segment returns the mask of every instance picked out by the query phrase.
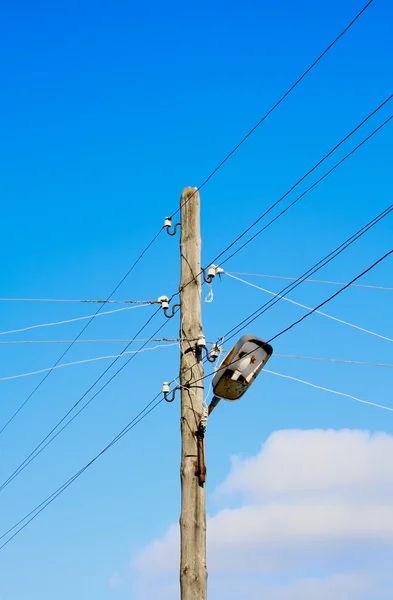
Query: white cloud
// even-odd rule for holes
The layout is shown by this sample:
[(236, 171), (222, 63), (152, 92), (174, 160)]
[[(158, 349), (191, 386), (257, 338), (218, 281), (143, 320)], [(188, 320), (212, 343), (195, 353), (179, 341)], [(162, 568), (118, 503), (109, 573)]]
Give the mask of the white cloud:
[[(231, 473), (212, 495), (222, 508), (208, 519), (208, 550), (209, 580), (214, 599), (246, 597), (250, 600), (265, 597), (269, 600), (331, 600), (373, 600), (393, 596), (392, 587), (384, 596), (387, 584), (393, 584), (393, 575), (389, 581), (393, 553), (393, 437), (383, 433), (373, 435), (360, 431), (295, 430), (274, 432), (255, 457), (247, 458), (233, 458)], [(172, 526), (163, 538), (152, 542), (142, 550), (133, 565), (139, 574), (139, 597), (161, 600), (177, 597), (178, 527)]]
[(223, 577), (213, 583), (210, 587), (211, 597), (216, 598), (224, 598), (228, 600), (237, 600), (245, 598), (249, 600), (339, 600), (362, 600), (366, 598), (377, 600), (391, 598), (376, 581), (371, 581), (368, 577), (358, 573), (320, 577), (302, 577), (281, 585), (265, 585), (248, 579), (250, 578)]
[(258, 455), (248, 459), (233, 458), (232, 463), (232, 470), (226, 481), (220, 487), (218, 492), (233, 493), (242, 492), (259, 499), (291, 495), (293, 501), (298, 495), (302, 498), (317, 494), (324, 497), (338, 494), (341, 498), (343, 494), (353, 496), (357, 495), (360, 490), (368, 498), (383, 490), (389, 494), (390, 502), (393, 496), (393, 461), (387, 460), (393, 450), (393, 437), (383, 433), (379, 433), (372, 436), (367, 432), (346, 430), (337, 431), (331, 430), (292, 430), (275, 432), (269, 438)]

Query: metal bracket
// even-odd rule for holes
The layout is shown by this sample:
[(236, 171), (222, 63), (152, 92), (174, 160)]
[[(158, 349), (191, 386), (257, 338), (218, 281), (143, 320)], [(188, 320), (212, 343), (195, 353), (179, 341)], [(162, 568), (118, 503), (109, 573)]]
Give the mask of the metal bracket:
[(166, 230), (169, 236), (175, 236), (177, 232), (178, 227), (182, 226), (181, 225), (181, 223), (179, 222), (174, 225), (173, 230), (174, 231), (170, 231), (170, 227), (172, 226), (172, 218), (170, 215), (168, 218), (167, 216), (164, 222), (164, 226), (163, 226)]
[(164, 382), (162, 388), (162, 392), (164, 396), (165, 401), (169, 403), (173, 402), (175, 398), (176, 392), (180, 389), (179, 386), (175, 387), (169, 395), (170, 390), (170, 386), (169, 382)]
[(218, 404), (219, 403), (221, 399), (216, 396), (213, 396), (208, 408), (208, 415), (210, 416), (211, 413)]
[(168, 309), (166, 308), (163, 309), (164, 311), (165, 316), (169, 319), (173, 318), (175, 314), (175, 309), (181, 306), (179, 305), (181, 304), (176, 304), (172, 306), (172, 311), (169, 315), (168, 311), (167, 313)]
[(206, 359), (211, 363), (214, 363), (219, 357), (222, 351), (221, 347), (218, 343), (214, 343), (209, 351), (206, 346), (204, 347), (205, 355)]
[(197, 446), (197, 453), (198, 459), (196, 471), (196, 475), (198, 478), (200, 487), (203, 487), (205, 483), (206, 479), (206, 475), (207, 471), (205, 461), (204, 442), (205, 428), (200, 426), (196, 432)]
[(160, 303), (166, 317), (170, 319), (171, 317), (172, 319), (175, 314), (175, 309), (181, 306), (179, 305), (181, 304), (176, 304), (171, 307), (171, 313), (168, 313), (169, 306), (170, 300), (167, 296), (162, 296), (158, 298), (158, 302)]
[(213, 264), (208, 267), (207, 271), (207, 275), (206, 276), (206, 271), (204, 268), (200, 268), (203, 274), (204, 280), (207, 284), (210, 284), (217, 275), (221, 275), (225, 271), (220, 267)]

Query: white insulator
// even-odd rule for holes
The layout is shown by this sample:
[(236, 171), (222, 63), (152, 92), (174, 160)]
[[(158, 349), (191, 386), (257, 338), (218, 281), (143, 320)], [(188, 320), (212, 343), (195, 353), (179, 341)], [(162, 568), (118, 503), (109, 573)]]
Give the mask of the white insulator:
[(224, 270), (220, 267), (213, 264), (208, 267), (208, 275), (212, 280), (215, 276), (216, 278), (216, 275), (224, 273)]
[(169, 297), (165, 296), (162, 296), (158, 298), (158, 302), (160, 302), (163, 309), (168, 309), (169, 307)]
[(206, 341), (205, 337), (200, 337), (197, 341), (197, 346), (200, 347), (206, 347)]
[(217, 267), (214, 265), (210, 265), (208, 268), (208, 275), (210, 278), (214, 278), (216, 276), (217, 272)]
[(220, 356), (222, 350), (220, 346), (216, 343), (214, 343), (210, 351), (210, 357), (215, 360)]
[(162, 393), (165, 394), (169, 393), (170, 389), (170, 385), (169, 382), (164, 382), (162, 386)]
[(172, 217), (166, 217), (164, 223), (164, 228), (168, 228), (171, 227), (172, 223)]

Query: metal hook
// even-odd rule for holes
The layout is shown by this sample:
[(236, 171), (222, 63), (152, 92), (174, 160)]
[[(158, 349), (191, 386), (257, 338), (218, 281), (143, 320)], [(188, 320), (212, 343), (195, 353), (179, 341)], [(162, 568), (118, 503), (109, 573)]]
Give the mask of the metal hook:
[(206, 358), (210, 363), (214, 363), (219, 357), (222, 351), (220, 346), (218, 343), (214, 343), (209, 351), (206, 346), (204, 349)]
[(221, 268), (213, 264), (208, 267), (207, 272), (207, 276), (206, 274), (206, 270), (202, 268), (200, 269), (203, 273), (204, 280), (207, 284), (211, 284), (216, 275), (220, 275), (225, 271)]
[(176, 392), (179, 388), (179, 386), (178, 386), (174, 388), (169, 397), (169, 385), (171, 385), (167, 382), (164, 382), (162, 387), (162, 391), (164, 396), (165, 401), (169, 403), (173, 402), (175, 398)]
[(206, 358), (210, 363), (214, 363), (216, 360), (216, 358), (211, 356), (208, 350), (206, 349), (205, 348)]
[(170, 298), (166, 296), (162, 296), (158, 298), (158, 302), (160, 303), (165, 315), (168, 319), (173, 317), (175, 313), (175, 309), (180, 306), (180, 304), (176, 304), (172, 306), (172, 312), (168, 313)]
[(206, 271), (205, 269), (201, 267), (201, 270), (203, 274), (203, 278), (205, 282), (206, 283), (210, 285), (214, 278), (214, 276), (210, 275), (206, 275)]
[(181, 304), (176, 304), (171, 307), (172, 309), (172, 311), (169, 315), (168, 312), (168, 307), (163, 307), (164, 312), (165, 316), (169, 319), (173, 318), (175, 314), (175, 309), (181, 306), (179, 305)]
[(177, 232), (178, 227), (182, 226), (181, 225), (181, 223), (179, 222), (174, 225), (173, 231), (170, 231), (170, 227), (172, 226), (172, 217), (170, 216), (168, 217), (166, 217), (164, 224), (164, 228), (166, 228), (167, 234), (171, 236), (175, 236)]

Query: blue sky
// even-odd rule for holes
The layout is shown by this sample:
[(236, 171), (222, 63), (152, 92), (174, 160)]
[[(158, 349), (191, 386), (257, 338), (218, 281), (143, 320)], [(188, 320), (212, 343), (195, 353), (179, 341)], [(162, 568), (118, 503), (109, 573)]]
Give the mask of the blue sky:
[[(14, 2), (2, 8), (0, 39), (2, 92), (0, 100), (3, 227), (1, 239), (1, 297), (100, 298), (107, 296), (177, 204), (183, 186), (198, 186), (230, 150), (355, 15), (363, 3), (330, 1), (201, 3), (51, 2)], [(160, 537), (177, 518), (179, 507), (179, 406), (164, 404), (107, 454), (0, 554), (0, 597), (9, 600), (38, 600), (94, 597), (98, 600), (135, 597), (136, 574), (129, 563), (151, 540)], [(391, 2), (376, 0), (361, 19), (202, 190), (203, 261), (205, 265), (392, 92)], [(296, 277), (390, 204), (392, 129), (389, 125), (279, 221), (226, 265), (229, 270)], [(210, 422), (208, 440), (209, 494), (229, 475), (231, 455), (255, 456), (275, 430), (356, 429), (393, 433), (390, 414), (264, 373), (241, 404), (221, 406)], [(159, 391), (163, 380), (174, 378), (178, 367), (178, 349), (174, 347), (140, 355), (28, 469), (1, 493), (1, 531), (6, 530), (90, 459)], [(54, 372), (0, 438), (2, 482), (101, 373), (103, 361)], [(273, 346), (277, 353), (393, 363), (390, 343), (315, 315), (281, 338)], [(392, 407), (390, 370), (275, 358), (268, 365), (274, 370)], [(162, 235), (117, 293), (117, 298), (153, 299), (176, 290), (178, 283), (178, 239)], [(214, 283), (214, 303), (203, 305), (206, 338), (215, 340), (268, 299), (264, 294), (225, 277)], [(328, 313), (392, 338), (391, 292), (349, 289), (325, 308)], [(346, 282), (391, 248), (392, 221), (389, 217), (318, 274), (322, 278)], [(93, 305), (1, 302), (0, 331), (91, 314)], [(52, 366), (64, 346), (0, 346), (1, 377)], [(145, 308), (97, 318), (86, 332), (86, 338), (132, 338), (154, 309)], [(40, 379), (36, 376), (1, 382), (0, 422), (6, 421)], [(255, 323), (250, 332), (266, 339), (303, 314), (301, 309), (282, 302)], [(15, 334), (12, 339), (71, 339), (82, 327), (79, 323)], [(333, 292), (333, 287), (305, 283), (291, 297), (312, 307)], [(66, 356), (70, 361), (116, 353), (122, 345), (79, 344)], [(322, 173), (391, 114), (389, 104), (317, 173)], [(391, 259), (366, 276), (364, 283), (393, 287)], [(282, 288), (280, 281), (253, 278), (252, 282), (277, 292)], [(176, 337), (179, 324), (173, 319), (162, 334)], [(163, 321), (159, 314), (146, 331), (149, 336)], [(108, 582), (118, 572), (122, 583), (113, 589)], [(211, 513), (218, 509), (209, 495)]]

